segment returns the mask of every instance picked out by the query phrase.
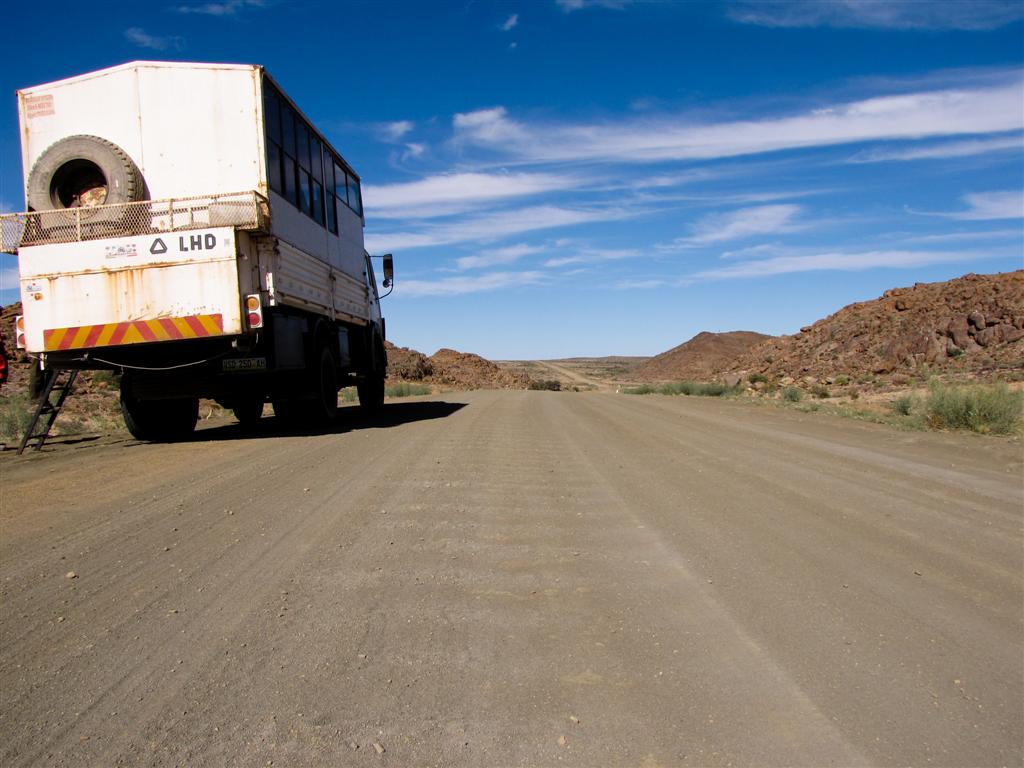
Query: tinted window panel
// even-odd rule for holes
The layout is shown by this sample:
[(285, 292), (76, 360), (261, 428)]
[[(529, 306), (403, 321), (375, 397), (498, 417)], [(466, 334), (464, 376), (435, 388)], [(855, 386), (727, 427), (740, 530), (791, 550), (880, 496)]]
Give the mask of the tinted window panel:
[(361, 193), (359, 180), (349, 175), (348, 180), (348, 203), (350, 208), (356, 213), (361, 216), (362, 212)]
[(278, 145), (271, 141), (267, 145), (267, 168), (268, 180), (270, 188), (282, 195), (282, 177), (281, 166), (282, 154)]
[(322, 186), (318, 181), (313, 181), (311, 186), (312, 192), (312, 218), (322, 225), (324, 220), (323, 199), (324, 195)]
[(299, 200), (301, 210), (309, 216), (311, 213), (311, 180), (308, 172), (299, 170)]
[(285, 154), (283, 163), (282, 186), (282, 196), (286, 198), (291, 204), (297, 206), (296, 181), (296, 167), (293, 159)]
[(346, 181), (346, 175), (344, 170), (336, 163), (334, 163), (335, 183), (334, 191), (340, 201), (345, 202), (347, 201)]
[(264, 116), (266, 127), (267, 137), (280, 145), (282, 141), (281, 134), (280, 104), (276, 92), (270, 84), (265, 82), (264, 89)]
[(311, 136), (310, 144), (311, 164), (311, 170), (313, 178), (318, 181), (323, 182), (322, 161), (322, 144), (316, 136)]
[(336, 198), (332, 193), (328, 192), (325, 197), (326, 219), (326, 224), (329, 231), (334, 234), (337, 234), (337, 212), (336, 208), (337, 202)]
[(297, 160), (300, 167), (308, 171), (310, 170), (309, 153), (309, 129), (301, 119), (296, 119)]
[(293, 159), (296, 156), (295, 145), (295, 122), (293, 110), (286, 104), (281, 104), (281, 111), (282, 135), (282, 147), (285, 153), (292, 156)]

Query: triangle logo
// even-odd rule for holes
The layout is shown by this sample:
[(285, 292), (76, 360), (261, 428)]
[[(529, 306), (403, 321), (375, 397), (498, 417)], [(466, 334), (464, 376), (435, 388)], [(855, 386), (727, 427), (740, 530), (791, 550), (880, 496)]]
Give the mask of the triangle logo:
[(149, 250), (151, 254), (156, 255), (163, 254), (167, 252), (167, 247), (162, 238), (156, 238), (153, 242)]

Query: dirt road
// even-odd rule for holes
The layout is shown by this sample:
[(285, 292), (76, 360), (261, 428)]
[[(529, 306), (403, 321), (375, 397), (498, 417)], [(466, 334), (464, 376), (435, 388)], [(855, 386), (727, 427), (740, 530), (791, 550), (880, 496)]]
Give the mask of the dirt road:
[(277, 432), (272, 419), (259, 437), (248, 437), (232, 425), (203, 430), (192, 443), (154, 447), (123, 439), (67, 447), (27, 458), (0, 457), (0, 761), (1, 765), (484, 765), (1021, 765), (1023, 731), (1022, 446), (1005, 440), (893, 431), (883, 427), (710, 399), (539, 392), (479, 392), (389, 404), (376, 424), (351, 415), (335, 434), (299, 435)]

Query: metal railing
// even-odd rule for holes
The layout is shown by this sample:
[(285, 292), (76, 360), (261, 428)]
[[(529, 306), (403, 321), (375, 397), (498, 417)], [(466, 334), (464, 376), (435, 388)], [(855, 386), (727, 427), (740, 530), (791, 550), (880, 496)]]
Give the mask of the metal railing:
[(254, 191), (89, 207), (82, 207), (0, 215), (0, 252), (14, 253), (21, 247), (62, 243), (228, 226), (247, 231), (266, 231), (269, 220), (269, 204), (266, 198)]

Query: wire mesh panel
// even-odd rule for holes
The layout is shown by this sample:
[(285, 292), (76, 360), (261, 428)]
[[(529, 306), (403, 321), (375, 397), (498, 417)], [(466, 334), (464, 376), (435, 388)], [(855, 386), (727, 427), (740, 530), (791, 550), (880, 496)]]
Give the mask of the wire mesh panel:
[(265, 231), (269, 217), (269, 205), (267, 199), (252, 190), (248, 192), (90, 207), (83, 207), (0, 215), (0, 252), (15, 253), (20, 247), (149, 234), (228, 226), (247, 231)]

